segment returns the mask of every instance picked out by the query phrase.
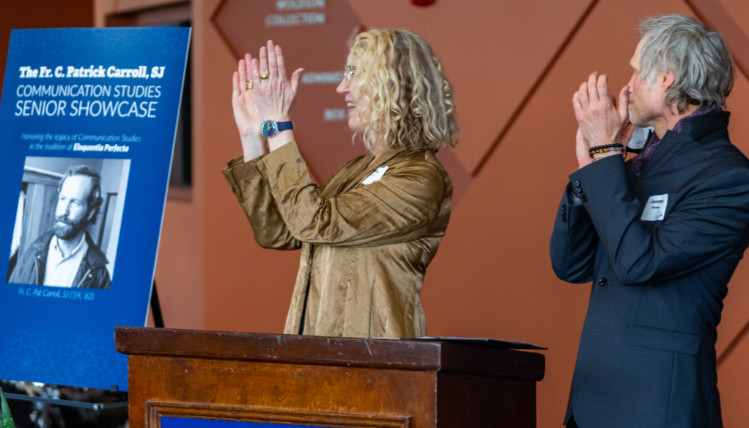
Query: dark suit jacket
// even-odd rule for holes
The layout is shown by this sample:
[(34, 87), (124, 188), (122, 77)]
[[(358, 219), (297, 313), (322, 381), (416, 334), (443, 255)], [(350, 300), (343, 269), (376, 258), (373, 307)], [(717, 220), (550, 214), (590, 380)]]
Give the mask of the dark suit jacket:
[(589, 305), (581, 337), (566, 419), (572, 414), (581, 428), (722, 427), (716, 375), (715, 340), (728, 282), (749, 241), (749, 161), (728, 141), (728, 112), (721, 112), (685, 121), (681, 133), (668, 131), (636, 181), (619, 155), (605, 158), (573, 173), (557, 214), (550, 246), (553, 269), (562, 280), (577, 283), (593, 281)]

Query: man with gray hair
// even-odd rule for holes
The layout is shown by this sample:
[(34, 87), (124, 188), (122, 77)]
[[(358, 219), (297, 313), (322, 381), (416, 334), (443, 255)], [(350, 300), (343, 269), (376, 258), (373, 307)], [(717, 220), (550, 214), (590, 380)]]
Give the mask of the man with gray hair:
[(9, 278), (9, 283), (35, 284), (51, 286), (110, 289), (110, 277), (107, 268), (108, 260), (86, 232), (87, 227), (95, 222), (102, 202), (99, 173), (85, 165), (71, 166), (60, 181), (57, 190), (57, 200), (53, 230), (41, 236), (19, 254), (17, 262)]
[[(557, 214), (550, 245), (552, 265), (560, 279), (575, 283), (593, 282), (589, 305), (581, 337), (565, 420), (568, 427), (597, 428), (639, 427), (722, 427), (717, 381), (715, 342), (728, 282), (749, 243), (749, 160), (730, 143), (725, 99), (732, 89), (734, 76), (732, 59), (720, 36), (693, 19), (678, 15), (668, 15), (644, 20), (640, 33), (641, 39), (630, 62), (634, 74), (615, 100), (609, 95), (606, 75), (591, 74), (573, 95), (573, 108), (578, 124), (576, 151), (579, 169), (572, 173)], [(628, 141), (632, 126), (653, 129), (639, 155), (625, 162), (623, 141)]]

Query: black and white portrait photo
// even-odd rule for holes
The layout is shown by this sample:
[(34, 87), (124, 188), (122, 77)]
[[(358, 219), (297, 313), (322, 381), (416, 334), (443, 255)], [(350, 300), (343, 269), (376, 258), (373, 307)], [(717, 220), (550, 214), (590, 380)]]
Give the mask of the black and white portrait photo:
[(113, 277), (117, 244), (119, 235), (130, 161), (118, 159), (27, 157), (24, 166), (22, 185), (20, 190), (7, 276), (8, 283), (96, 289), (109, 289)]

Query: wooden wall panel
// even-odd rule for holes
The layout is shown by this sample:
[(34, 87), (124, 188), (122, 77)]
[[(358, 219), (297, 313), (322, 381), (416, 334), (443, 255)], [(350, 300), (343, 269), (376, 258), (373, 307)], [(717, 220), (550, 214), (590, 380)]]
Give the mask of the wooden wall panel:
[[(746, 309), (749, 305), (749, 265), (745, 260), (737, 270), (729, 287), (729, 293), (725, 303), (722, 322), (720, 326), (717, 346), (718, 352), (718, 373), (725, 426), (743, 426), (749, 418), (749, 410), (746, 405), (747, 397), (746, 383), (749, 378), (749, 313)], [(705, 2), (717, 10), (715, 14), (736, 27), (727, 40), (740, 71), (737, 75), (737, 80), (733, 93), (729, 99), (732, 116), (731, 134), (735, 142), (745, 153), (749, 153), (749, 76), (749, 51), (747, 47), (749, 39), (749, 3), (741, 0), (717, 0), (713, 2)], [(713, 24), (720, 29), (720, 22)]]
[[(612, 87), (618, 90), (630, 77), (628, 63), (638, 39), (635, 28), (643, 17), (667, 13), (697, 14), (719, 30), (729, 22), (741, 30), (728, 43), (738, 57), (747, 53), (742, 37), (749, 35), (749, 4), (743, 0), (576, 0), (568, 2), (537, 0), (533, 2), (437, 0), (433, 7), (416, 7), (408, 0), (380, 0), (373, 2), (346, 0), (367, 27), (403, 27), (419, 33), (432, 43), (455, 86), (463, 138), (454, 158), (470, 173), (462, 198), (456, 206), (443, 244), (428, 272), (422, 296), (430, 335), (482, 336), (534, 342), (547, 347), (547, 376), (539, 384), (538, 427), (561, 426), (582, 323), (587, 305), (589, 285), (568, 285), (556, 279), (549, 266), (548, 243), (557, 204), (568, 175), (575, 167), (573, 144), (575, 125), (570, 99), (578, 84), (593, 70), (609, 73)], [(250, 227), (219, 172), (227, 159), (241, 154), (229, 106), (230, 78), (237, 61), (212, 19), (223, 0), (193, 0), (194, 134), (195, 182), (192, 201), (168, 201), (157, 272), (167, 326), (276, 333), (282, 330), (298, 262), (298, 253), (262, 250), (252, 240)], [(719, 374), (726, 426), (743, 426), (749, 414), (745, 384), (749, 381), (749, 313), (749, 264), (743, 262), (730, 285), (717, 347), (720, 355)], [(739, 73), (733, 95), (728, 100), (732, 113), (731, 138), (745, 153), (749, 153), (749, 82), (745, 69)]]
[(93, 8), (91, 0), (72, 0), (68, 2), (50, 2), (46, 0), (27, 0), (23, 1), (6, 1), (0, 2), (0, 89), (2, 87), (11, 29), (58, 27), (84, 27), (93, 25)]
[[(532, 89), (557, 51), (593, 2), (589, 0), (577, 0), (565, 2), (518, 2), (508, 1), (474, 2), (468, 6), (452, 0), (437, 1), (434, 6), (423, 8), (410, 6), (407, 1), (388, 0), (389, 7), (382, 7), (380, 2), (350, 2), (367, 28), (406, 28), (415, 32), (430, 42), (441, 59), (455, 87), (463, 140), (455, 154), (467, 170), (474, 172), (494, 149), (496, 140), (502, 131), (510, 125), (515, 112)], [(446, 23), (451, 30), (446, 31)]]

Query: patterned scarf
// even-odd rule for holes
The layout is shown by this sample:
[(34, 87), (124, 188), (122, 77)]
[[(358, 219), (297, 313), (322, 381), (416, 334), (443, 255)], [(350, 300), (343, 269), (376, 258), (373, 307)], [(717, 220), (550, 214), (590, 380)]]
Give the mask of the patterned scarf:
[[(656, 148), (661, 140), (656, 136), (655, 132), (651, 132), (645, 145), (642, 150), (630, 163), (630, 169), (635, 176), (639, 177), (647, 162), (655, 151)], [(678, 133), (680, 133), (684, 122), (697, 117), (702, 116), (720, 111), (719, 107), (712, 105), (714, 106), (701, 106), (691, 114), (680, 119), (671, 131)]]

